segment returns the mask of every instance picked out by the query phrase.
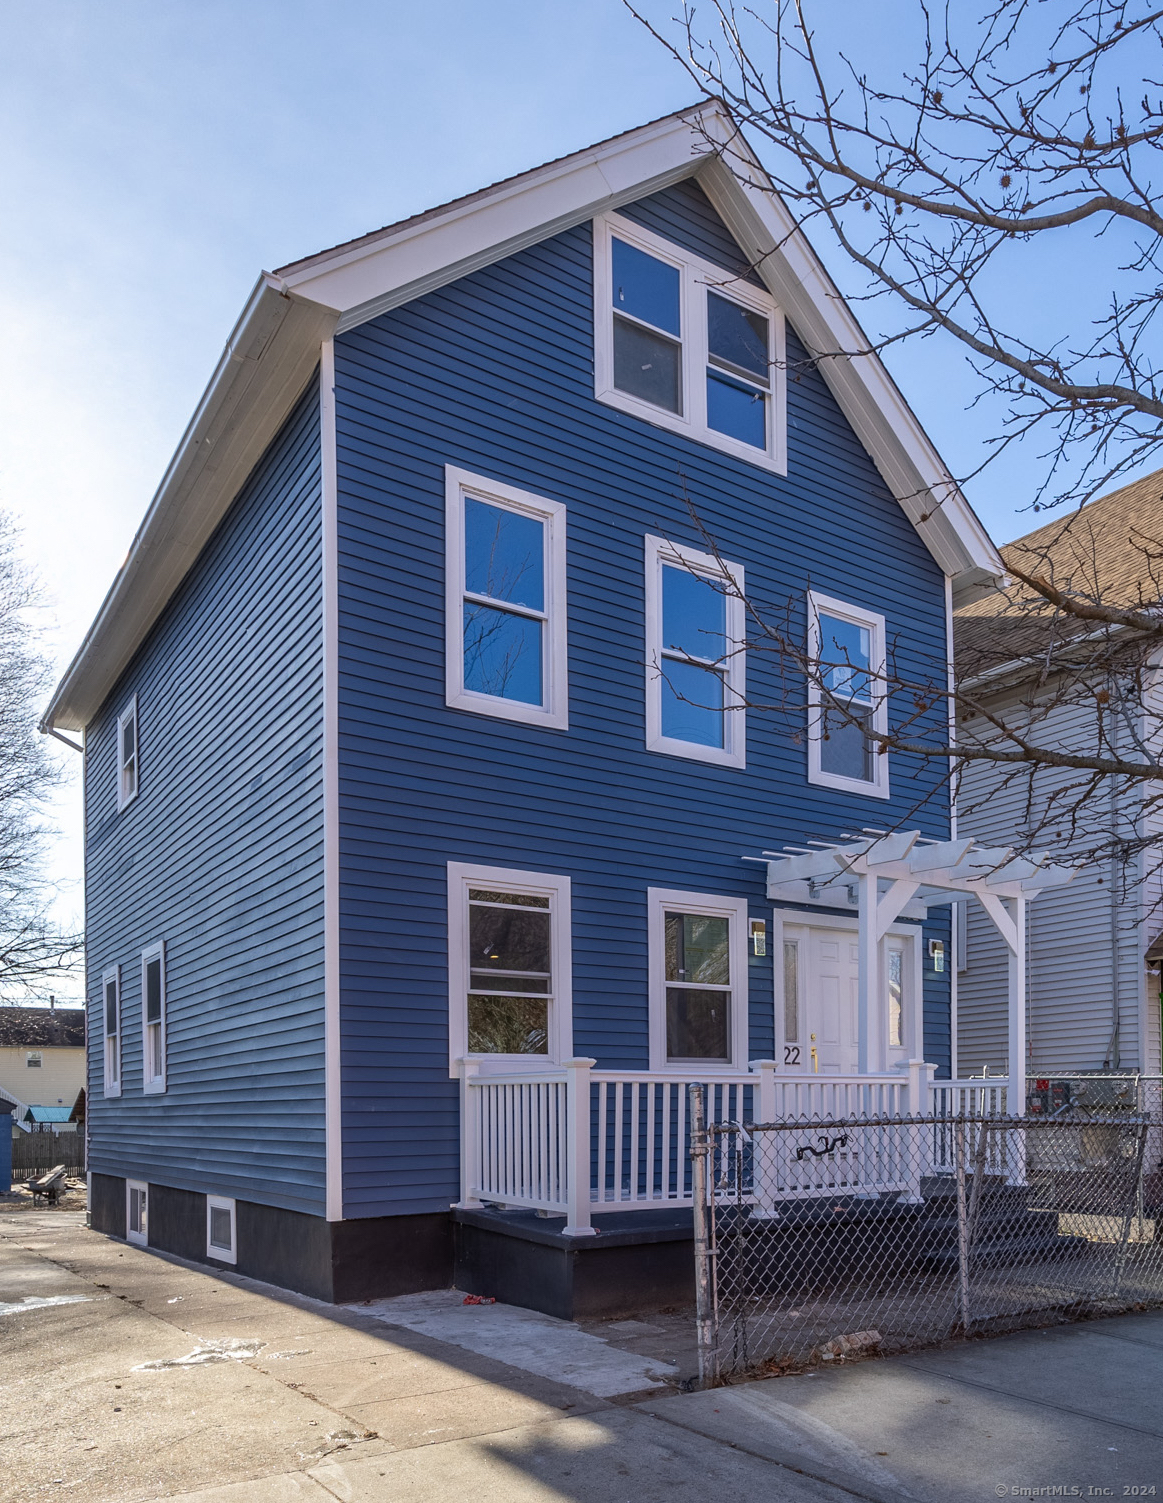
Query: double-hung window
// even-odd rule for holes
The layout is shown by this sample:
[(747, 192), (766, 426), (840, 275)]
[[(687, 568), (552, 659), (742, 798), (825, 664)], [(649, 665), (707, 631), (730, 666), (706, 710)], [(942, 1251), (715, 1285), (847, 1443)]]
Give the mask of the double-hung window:
[(782, 316), (766, 289), (694, 255), (616, 214), (595, 219), (595, 390), (598, 400), (780, 473), (785, 472), (785, 334)]
[(470, 1055), (483, 1063), (540, 1065), (568, 1057), (570, 1033), (570, 883), (567, 877), (449, 863), (450, 1064), (455, 1074), (459, 1059)]
[(167, 1043), (166, 969), (164, 943), (156, 943), (142, 952), (143, 1090), (147, 1095), (166, 1091)]
[(139, 784), (139, 747), (137, 698), (135, 694), (117, 721), (117, 809), (121, 810), (133, 800), (137, 793)]
[(103, 1034), (103, 1093), (107, 1098), (121, 1095), (121, 1021), (120, 968), (115, 966), (104, 971), (102, 979)]
[(880, 752), (871, 732), (886, 733), (889, 725), (885, 676), (885, 618), (812, 591), (808, 599), (808, 623), (810, 671), (808, 689), (808, 726), (809, 781), (824, 786), (879, 797), (889, 797), (888, 755)]
[(694, 1064), (743, 1067), (747, 1059), (747, 908), (746, 901), (658, 889), (648, 890), (650, 958), (651, 1069), (688, 1068)]
[(646, 665), (646, 745), (651, 750), (738, 767), (745, 766), (745, 677), (743, 567), (719, 562), (715, 557), (648, 536), (645, 545)]
[(567, 727), (565, 506), (448, 466), (446, 470), (447, 561), (446, 566), (446, 696), (449, 706), (555, 728)]

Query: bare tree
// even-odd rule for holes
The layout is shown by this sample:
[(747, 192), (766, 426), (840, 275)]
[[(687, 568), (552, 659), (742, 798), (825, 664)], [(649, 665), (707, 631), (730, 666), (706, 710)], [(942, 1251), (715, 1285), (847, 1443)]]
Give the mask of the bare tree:
[(48, 666), (40, 648), (36, 614), (39, 604), (37, 589), (18, 555), (18, 535), (11, 519), (0, 513), (0, 993), (13, 995), (41, 993), (45, 984), (73, 972), (81, 960), (83, 936), (63, 932), (50, 916), (52, 895), (42, 873), (47, 833), (43, 822), (45, 802), (59, 781), (60, 773), (37, 730), (37, 704), (47, 686)]
[[(992, 767), (1004, 784), (1023, 783), (1027, 816), (1014, 839), (1027, 849), (1053, 835), (1090, 854), (1160, 840), (1152, 831), (1163, 819), (1163, 717), (1152, 693), (1154, 665), (1163, 655), (1163, 483), (1156, 487), (1158, 525), (1121, 540), (1136, 558), (1114, 578), (1101, 567), (1085, 503), (1150, 462), (1163, 443), (1163, 398), (1152, 339), (1161, 293), (1159, 250), (1163, 218), (1155, 187), (1163, 129), (1163, 10), (1119, 0), (994, 0), (982, 7), (900, 0), (875, 9), (875, 22), (895, 36), (879, 67), (838, 45), (847, 7), (804, 0), (687, 1), (675, 20), (628, 0), (627, 6), (682, 65), (706, 96), (721, 98), (761, 152), (775, 188), (804, 227), (839, 252), (866, 289), (856, 294), (887, 328), (870, 342), (876, 353), (918, 337), (945, 337), (966, 358), (999, 416), (986, 464), (1017, 443), (1041, 445), (1046, 467), (1031, 506), (1073, 505), (1051, 534), (1005, 551), (1011, 588), (961, 614), (954, 682), (943, 661), (922, 665), (891, 643), (879, 674), (851, 661), (845, 645), (821, 640), (814, 655), (794, 602), (779, 621), (748, 604), (749, 650), (774, 655), (780, 665), (778, 702), (756, 706), (784, 718), (790, 735), (864, 736), (876, 754), (899, 753), (962, 780), (968, 768)], [(1005, 289), (1074, 246), (1087, 278), (1069, 303), (1018, 307)], [(861, 674), (875, 703), (888, 702), (887, 725), (848, 691)], [(1112, 814), (1132, 789), (1138, 814), (1132, 830)], [(808, 357), (816, 366), (857, 351), (821, 350)]]

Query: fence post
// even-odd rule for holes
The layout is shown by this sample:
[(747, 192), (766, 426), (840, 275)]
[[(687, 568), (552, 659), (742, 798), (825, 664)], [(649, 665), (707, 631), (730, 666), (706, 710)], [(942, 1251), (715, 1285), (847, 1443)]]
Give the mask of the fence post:
[(703, 1085), (692, 1084), (688, 1087), (690, 1134), (690, 1153), (692, 1165), (692, 1196), (697, 1322), (698, 1373), (700, 1388), (711, 1387), (718, 1379), (718, 1350), (714, 1303), (714, 1279), (711, 1265), (714, 1254), (709, 1233), (709, 1148)]
[(591, 1184), (591, 1094), (589, 1072), (597, 1061), (591, 1058), (580, 1057), (565, 1061), (566, 1079), (566, 1139), (564, 1160), (567, 1179), (567, 1213), (563, 1235), (579, 1237), (596, 1235), (591, 1224), (592, 1207)]
[(479, 1074), (479, 1062), (463, 1056), (458, 1062), (460, 1067), (460, 1197), (457, 1207), (466, 1209), (478, 1207), (483, 1203), (473, 1195), (474, 1183), (480, 1162), (480, 1136), (479, 1103), (474, 1099), (469, 1085)]
[(954, 1123), (954, 1140), (955, 1148), (959, 1290), (959, 1301), (962, 1334), (968, 1334), (970, 1323), (969, 1259), (968, 1224), (966, 1198), (966, 1122), (964, 1117), (959, 1116)]

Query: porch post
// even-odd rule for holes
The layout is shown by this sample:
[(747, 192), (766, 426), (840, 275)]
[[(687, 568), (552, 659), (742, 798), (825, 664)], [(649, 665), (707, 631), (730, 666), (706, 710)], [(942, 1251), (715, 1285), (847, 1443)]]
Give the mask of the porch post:
[[(754, 1215), (771, 1220), (779, 1219), (776, 1207), (778, 1176), (774, 1156), (780, 1134), (756, 1134), (755, 1139), (753, 1170)], [(753, 1118), (757, 1123), (772, 1124), (777, 1116), (775, 1072), (778, 1064), (773, 1060), (750, 1061), (750, 1068), (758, 1077), (753, 1087)]]
[(874, 872), (858, 876), (859, 917), (858, 942), (858, 1073), (864, 1075), (876, 1072), (880, 1065), (879, 1028), (880, 1004), (879, 946), (877, 940), (878, 879)]
[(589, 1072), (596, 1062), (593, 1058), (578, 1057), (565, 1061), (566, 1085), (565, 1141), (563, 1158), (567, 1180), (567, 1210), (563, 1235), (579, 1237), (596, 1235), (591, 1224), (591, 1097)]
[(470, 1090), (470, 1082), (476, 1078), (479, 1072), (479, 1063), (469, 1058), (460, 1058), (460, 1178), (461, 1192), (458, 1208), (475, 1208), (483, 1203), (472, 1194), (479, 1165), (480, 1150), (478, 1104)]
[(1009, 1077), (1007, 1113), (1012, 1116), (1024, 1116), (1026, 1112), (1025, 1074), (1027, 1049), (1026, 1028), (1026, 919), (1027, 899), (1020, 895), (1013, 899), (1012, 915), (1015, 933), (1008, 959), (1008, 1023)]

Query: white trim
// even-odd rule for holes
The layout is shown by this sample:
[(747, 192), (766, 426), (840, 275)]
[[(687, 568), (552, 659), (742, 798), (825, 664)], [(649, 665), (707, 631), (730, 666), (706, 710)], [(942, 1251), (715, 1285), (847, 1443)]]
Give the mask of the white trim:
[(340, 876), (338, 570), (338, 494), (333, 340), (327, 339), (322, 343), (320, 363), (321, 557), (322, 583), (322, 658), (324, 989), (324, 1116), (325, 1138), (325, 1216), (329, 1222), (343, 1219), (342, 1086), (340, 957)]
[[(148, 1246), (148, 1193), (149, 1187), (147, 1183), (126, 1178), (125, 1186), (126, 1239), (130, 1244), (143, 1247)], [(144, 1198), (141, 1207), (141, 1229), (137, 1231), (132, 1230), (131, 1207), (131, 1194), (134, 1190)]]
[[(746, 679), (744, 573), (743, 565), (718, 561), (714, 556), (650, 534), (645, 537), (645, 743), (647, 750), (740, 769), (746, 766)], [(732, 587), (724, 591), (727, 658), (723, 674), (725, 707), (724, 712), (724, 747), (710, 747), (665, 736), (661, 728), (663, 667), (662, 570), (666, 565), (682, 567), (714, 581), (730, 580)]]
[[(566, 505), (450, 465), (445, 466), (446, 514), (446, 703), (450, 707), (552, 729), (568, 729), (566, 521)], [(467, 496), (535, 519), (544, 526), (544, 610), (540, 613), (522, 610), (521, 614), (542, 619), (544, 624), (542, 705), (534, 705), (468, 690), (464, 687), (463, 610), (466, 592), (465, 573), (464, 501)]]
[[(168, 1008), (166, 950), (164, 941), (158, 941), (144, 948), (141, 953), (141, 1016), (142, 1038), (142, 1094), (162, 1094), (167, 1088), (168, 1046)], [(160, 960), (161, 1003), (160, 1020), (157, 1025), (147, 1023), (146, 967), (155, 960)], [(155, 1076), (150, 1073), (150, 1050), (149, 1030), (151, 1026), (157, 1026), (160, 1031), (161, 1074)]]
[[(808, 656), (813, 663), (820, 658), (820, 631), (819, 618), (821, 611), (870, 630), (871, 636), (870, 677), (884, 686), (886, 682), (886, 632), (885, 617), (810, 589), (807, 596)], [(821, 693), (818, 683), (809, 679), (807, 699), (808, 739), (808, 780), (811, 784), (871, 797), (890, 798), (889, 777), (889, 753), (873, 752), (874, 779), (869, 782), (823, 771), (820, 764), (820, 735)], [(879, 692), (873, 691), (873, 726), (878, 732), (886, 733), (888, 729), (888, 701), (886, 687)]]
[[(120, 966), (115, 965), (102, 972), (100, 1002), (103, 1072), (103, 1097), (108, 1098), (119, 1097), (122, 1093), (122, 1040), (124, 1028)], [(107, 1029), (107, 990), (111, 983), (114, 987), (117, 1028), (114, 1051), (112, 1055), (109, 1047), (110, 1039)]]
[[(595, 398), (605, 404), (779, 474), (787, 473), (786, 440), (786, 334), (784, 316), (769, 292), (612, 212), (594, 218), (594, 314)], [(680, 272), (680, 323), (682, 411), (675, 414), (615, 388), (613, 377), (613, 323), (611, 239), (616, 236)], [(766, 450), (761, 450), (707, 426), (706, 373), (709, 364), (706, 295), (707, 288), (769, 319), (769, 394), (765, 400)]]
[(665, 913), (667, 909), (728, 918), (731, 1013), (729, 1035), (732, 1059), (706, 1062), (708, 1069), (747, 1070), (749, 1046), (748, 904), (746, 899), (668, 889), (648, 888), (649, 1016), (650, 1071), (687, 1075), (701, 1067), (701, 1062), (688, 1060), (668, 1062), (666, 1051)]
[[(456, 862), (448, 862), (448, 968), (449, 1074), (454, 1078), (460, 1077), (460, 1061), (467, 1057), (478, 1063), (482, 1072), (497, 1068), (507, 1073), (526, 1069), (543, 1071), (547, 1064), (560, 1064), (572, 1057), (572, 957), (571, 882), (568, 876)], [(467, 1005), (470, 966), (468, 952), (468, 892), (470, 887), (495, 888), (550, 898), (551, 925), (552, 1002), (549, 1020), (548, 1053), (543, 1055), (468, 1054)]]
[[(216, 1262), (233, 1265), (237, 1264), (237, 1232), (236, 1201), (232, 1198), (207, 1194), (206, 1199), (206, 1257)], [(211, 1213), (214, 1209), (226, 1211), (229, 1215), (230, 1237), (230, 1245), (227, 1250), (211, 1243)]]
[[(136, 691), (118, 717), (116, 725), (116, 778), (117, 808), (119, 812), (129, 805), (136, 797), (140, 788), (141, 759), (140, 750), (140, 723), (138, 713), (138, 701)], [(126, 763), (123, 754), (123, 728), (132, 720), (134, 742), (132, 787), (127, 788)]]

